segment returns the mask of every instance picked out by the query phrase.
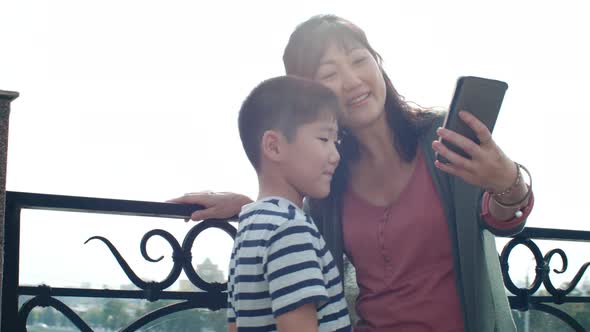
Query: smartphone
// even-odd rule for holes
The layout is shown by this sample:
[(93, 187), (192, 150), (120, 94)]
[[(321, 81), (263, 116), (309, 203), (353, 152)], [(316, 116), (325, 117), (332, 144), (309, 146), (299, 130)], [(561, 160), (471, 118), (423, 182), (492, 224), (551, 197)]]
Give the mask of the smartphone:
[[(444, 122), (443, 127), (454, 131), (470, 139), (478, 144), (480, 143), (474, 131), (461, 120), (458, 116), (459, 111), (468, 111), (486, 125), (490, 132), (492, 132), (506, 91), (508, 87), (507, 83), (502, 81), (479, 77), (471, 76), (463, 76), (458, 79), (453, 97), (447, 114)], [(466, 158), (471, 158), (464, 151), (452, 143), (439, 138), (440, 141), (451, 150)], [(450, 162), (436, 152), (436, 159), (445, 163)]]

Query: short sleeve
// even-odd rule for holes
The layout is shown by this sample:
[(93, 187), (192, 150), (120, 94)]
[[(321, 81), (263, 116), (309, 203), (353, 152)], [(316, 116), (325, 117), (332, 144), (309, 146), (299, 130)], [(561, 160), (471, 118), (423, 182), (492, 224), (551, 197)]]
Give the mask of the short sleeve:
[[(231, 272), (230, 270), (230, 272), (228, 278), (227, 289), (228, 287), (227, 294), (228, 294), (227, 301), (227, 314), (226, 312), (228, 324), (229, 323), (235, 323), (236, 321), (236, 316), (234, 307), (233, 302), (233, 276)], [(233, 259), (230, 264), (230, 268), (231, 270), (233, 264)]]
[(236, 319), (235, 311), (233, 305), (231, 298), (231, 296), (228, 292), (228, 298), (227, 315), (227, 319), (228, 323), (235, 323)]
[(329, 300), (324, 277), (321, 257), (323, 253), (320, 249), (320, 234), (310, 220), (304, 220), (297, 218), (285, 222), (269, 240), (267, 256), (264, 268), (265, 276), (269, 285), (269, 294), (271, 298), (273, 315), (276, 317), (296, 309), (308, 303), (315, 303), (319, 305)]

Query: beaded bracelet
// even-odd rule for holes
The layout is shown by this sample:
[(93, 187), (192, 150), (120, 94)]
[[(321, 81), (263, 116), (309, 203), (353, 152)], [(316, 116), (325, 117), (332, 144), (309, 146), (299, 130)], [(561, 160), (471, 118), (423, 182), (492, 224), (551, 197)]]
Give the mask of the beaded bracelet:
[[(517, 173), (516, 178), (514, 182), (510, 187), (503, 191), (497, 194), (489, 190), (488, 191), (494, 200), (496, 204), (502, 207), (507, 208), (511, 208), (518, 207), (529, 198), (532, 192), (532, 177), (530, 173), (527, 168), (520, 164), (515, 162), (517, 169)], [(511, 203), (504, 203), (500, 202), (497, 198), (505, 195), (511, 192), (519, 185), (522, 180), (522, 174), (520, 170), (522, 168), (526, 172), (529, 179), (529, 184), (526, 185), (527, 191), (525, 195), (519, 200), (515, 202)]]
[[(514, 212), (513, 218), (507, 221), (507, 223), (520, 222), (526, 218), (531, 212), (533, 208), (534, 204), (534, 193), (531, 192), (527, 204), (523, 206), (519, 207), (519, 209)], [(492, 216), (489, 209), (490, 201), (492, 197), (490, 193), (486, 191), (483, 195), (482, 210), (481, 214), (484, 219), (489, 222), (493, 222), (498, 223), (496, 219)]]
[(509, 187), (502, 191), (498, 193), (493, 192), (492, 190), (487, 190), (491, 193), (490, 194), (496, 197), (501, 197), (505, 195), (510, 193), (513, 190), (518, 187), (522, 178), (522, 174), (520, 171), (520, 165), (516, 162), (514, 162), (517, 171), (515, 180), (513, 182)]

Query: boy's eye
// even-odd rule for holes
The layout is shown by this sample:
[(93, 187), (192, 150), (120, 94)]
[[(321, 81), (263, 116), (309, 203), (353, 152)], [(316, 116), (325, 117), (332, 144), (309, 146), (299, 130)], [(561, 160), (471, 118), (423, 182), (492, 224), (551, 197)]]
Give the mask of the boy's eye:
[(318, 137), (319, 140), (325, 143), (327, 143), (331, 141), (338, 147), (341, 145), (341, 139), (332, 139), (324, 137)]

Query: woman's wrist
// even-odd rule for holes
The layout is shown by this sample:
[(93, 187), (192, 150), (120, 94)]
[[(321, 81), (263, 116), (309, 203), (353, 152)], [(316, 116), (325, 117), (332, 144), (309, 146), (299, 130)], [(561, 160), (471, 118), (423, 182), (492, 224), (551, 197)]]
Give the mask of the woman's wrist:
[(492, 227), (501, 229), (507, 227), (513, 227), (517, 224), (519, 224), (525, 220), (532, 211), (534, 204), (534, 193), (531, 193), (525, 204), (517, 209), (518, 208), (505, 208), (497, 205), (497, 204), (492, 198), (489, 192), (485, 191), (482, 200), (482, 211), (481, 215), (488, 224), (494, 226)]
[[(516, 175), (514, 181), (510, 186), (499, 192), (493, 192), (489, 190), (491, 197), (498, 206), (508, 209), (518, 209), (526, 204), (532, 192), (532, 178), (527, 168), (516, 162), (514, 162), (516, 169)], [(526, 183), (521, 170), (524, 170), (527, 176), (529, 184)]]
[[(487, 207), (492, 215), (501, 220), (509, 220), (513, 217), (520, 218), (523, 214), (522, 209), (527, 206), (530, 200), (532, 193), (532, 178), (528, 170), (520, 164), (515, 162), (516, 168), (516, 175), (512, 184), (508, 187), (498, 192), (494, 192), (491, 190), (486, 190), (489, 197), (489, 206)], [(524, 178), (522, 170), (526, 175), (527, 180)]]

